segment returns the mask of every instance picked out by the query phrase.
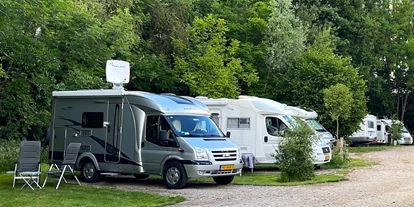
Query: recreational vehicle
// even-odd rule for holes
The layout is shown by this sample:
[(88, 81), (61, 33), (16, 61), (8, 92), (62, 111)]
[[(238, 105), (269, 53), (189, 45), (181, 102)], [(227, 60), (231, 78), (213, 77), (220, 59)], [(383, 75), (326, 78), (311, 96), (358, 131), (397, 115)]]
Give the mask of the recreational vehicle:
[(320, 135), (325, 142), (326, 143), (332, 147), (336, 141), (335, 137), (327, 130), (317, 121), (317, 117), (318, 115), (316, 111), (306, 109), (298, 107), (292, 106), (287, 106), (291, 109), (293, 117), (297, 117), (301, 118), (314, 130)]
[(370, 143), (377, 139), (377, 132), (375, 127), (377, 122), (377, 120), (376, 116), (368, 114), (365, 117), (360, 124), (360, 128), (349, 137), (351, 142), (354, 144), (359, 143)]
[[(274, 163), (275, 159), (273, 155), (279, 143), (283, 138), (280, 132), (293, 127), (294, 123), (294, 118), (287, 114), (291, 113), (285, 105), (272, 100), (261, 98), (244, 96), (240, 96), (239, 99), (228, 99), (224, 98), (218, 99), (210, 99), (206, 97), (195, 97), (207, 105), (211, 113), (212, 118), (223, 131), (229, 132), (233, 135), (230, 139), (240, 148), (242, 154), (253, 154), (257, 164), (264, 163)], [(331, 150), (329, 146), (321, 142), (313, 145), (314, 152), (313, 157), (314, 164), (322, 164), (330, 161), (331, 157)]]
[[(391, 137), (389, 135), (389, 130), (393, 122), (393, 120), (387, 119), (381, 119), (377, 120), (377, 139), (373, 141), (375, 142), (373, 143), (383, 143), (385, 144), (390, 142), (391, 141)], [(405, 127), (406, 126), (403, 126), (402, 131), (402, 138), (399, 140), (398, 141), (399, 144), (412, 144), (413, 142), (413, 138)], [(394, 120), (394, 122), (399, 122), (398, 120)]]
[(62, 161), (67, 145), (72, 142), (81, 143), (80, 153), (77, 159), (75, 168), (81, 171), (81, 176), (85, 182), (94, 182), (99, 181), (101, 176), (108, 174), (131, 174), (138, 178), (146, 178), (152, 174), (162, 176), (165, 184), (168, 188), (181, 188), (185, 186), (188, 178), (201, 177), (212, 177), (217, 184), (226, 184), (231, 183), (235, 175), (240, 174), (243, 166), (240, 152), (235, 144), (230, 141), (210, 118), (210, 114), (206, 105), (197, 100), (171, 95), (159, 95), (146, 92), (123, 90), (122, 83), (127, 83), (129, 79), (129, 63), (122, 61), (107, 61), (107, 80), (115, 85), (113, 89), (97, 90), (57, 91), (53, 92), (53, 103), (51, 129), (51, 137), (49, 149), (49, 158), (52, 163), (58, 163)]

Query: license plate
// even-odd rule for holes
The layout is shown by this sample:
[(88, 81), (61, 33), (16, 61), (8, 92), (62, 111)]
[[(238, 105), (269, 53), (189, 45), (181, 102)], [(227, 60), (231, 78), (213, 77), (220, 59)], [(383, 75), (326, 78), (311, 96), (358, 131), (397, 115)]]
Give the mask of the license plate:
[(232, 164), (230, 165), (222, 165), (220, 166), (220, 170), (233, 170), (234, 169), (234, 165)]
[(326, 155), (325, 158), (325, 160), (329, 160), (330, 159), (330, 155)]

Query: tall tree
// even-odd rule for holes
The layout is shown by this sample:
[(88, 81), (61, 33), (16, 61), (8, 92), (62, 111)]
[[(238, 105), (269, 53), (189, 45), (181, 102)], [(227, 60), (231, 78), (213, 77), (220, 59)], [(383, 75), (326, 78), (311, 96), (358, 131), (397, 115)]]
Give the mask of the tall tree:
[(240, 92), (239, 80), (249, 84), (257, 80), (256, 74), (243, 71), (240, 59), (234, 57), (236, 51), (239, 43), (237, 40), (232, 41), (228, 41), (225, 35), (227, 28), (224, 20), (215, 18), (212, 14), (204, 18), (196, 18), (192, 27), (188, 28), (189, 35), (191, 40), (189, 47), (184, 44), (180, 44), (183, 48), (182, 54), (175, 57), (176, 64), (175, 69), (181, 72), (183, 82), (188, 85), (191, 95), (202, 95), (216, 98), (223, 97), (235, 98)]

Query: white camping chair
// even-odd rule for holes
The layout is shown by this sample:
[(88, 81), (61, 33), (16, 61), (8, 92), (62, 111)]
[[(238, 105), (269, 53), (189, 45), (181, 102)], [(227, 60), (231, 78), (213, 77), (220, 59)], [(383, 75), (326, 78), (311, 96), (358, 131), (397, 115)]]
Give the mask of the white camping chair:
[(14, 175), (13, 180), (13, 188), (15, 185), (16, 180), (22, 179), (25, 183), (22, 188), (26, 186), (26, 185), (33, 190), (35, 189), (31, 186), (34, 184), (39, 188), (42, 188), (39, 186), (40, 176), (41, 175), (40, 160), (41, 146), (40, 141), (22, 141), (20, 144), (19, 160), (15, 164), (15, 171), (8, 171), (7, 173)]
[[(56, 174), (60, 175), (56, 188), (57, 189), (58, 189), (62, 179), (66, 182), (66, 179), (64, 178), (64, 174), (70, 172), (74, 177), (79, 185), (81, 185), (73, 169), (77, 159), (81, 144), (82, 143), (70, 143), (67, 148), (66, 151), (62, 164), (59, 169), (59, 167), (57, 167), (57, 164), (52, 164), (50, 170), (46, 172), (47, 175), (45, 179), (42, 187), (44, 187), (47, 181), (49, 175), (56, 175)], [(53, 165), (57, 168), (56, 170), (52, 170)]]

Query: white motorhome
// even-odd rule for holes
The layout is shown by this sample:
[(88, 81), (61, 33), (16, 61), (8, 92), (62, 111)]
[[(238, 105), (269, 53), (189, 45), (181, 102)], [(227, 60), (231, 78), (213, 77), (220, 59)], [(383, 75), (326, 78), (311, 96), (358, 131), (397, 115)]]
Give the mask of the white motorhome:
[(362, 143), (370, 143), (377, 139), (377, 132), (376, 127), (377, 121), (377, 117), (373, 115), (367, 114), (362, 121), (359, 126), (360, 128), (349, 137), (351, 141), (353, 144)]
[(318, 122), (317, 119), (318, 115), (316, 111), (311, 110), (298, 107), (294, 106), (287, 106), (291, 109), (293, 118), (294, 117), (298, 117), (302, 119), (314, 130), (319, 134), (324, 141), (332, 147), (336, 141), (335, 137)]
[[(377, 120), (377, 138), (378, 139), (374, 140), (374, 143), (383, 143), (385, 144), (390, 142), (389, 130), (392, 124), (393, 124), (393, 120), (387, 119), (381, 119)], [(411, 135), (405, 127), (406, 126), (403, 126), (402, 131), (402, 138), (399, 140), (398, 141), (399, 144), (407, 144), (409, 145), (413, 143), (413, 139)], [(394, 120), (394, 122), (399, 122), (398, 120)]]
[[(279, 142), (283, 139), (278, 132), (291, 128), (294, 122), (293, 117), (287, 114), (291, 113), (289, 108), (284, 104), (271, 100), (262, 98), (244, 96), (240, 96), (239, 99), (228, 99), (224, 98), (218, 99), (210, 99), (206, 97), (195, 97), (199, 100), (207, 105), (211, 113), (212, 118), (223, 131), (231, 132), (232, 137), (230, 138), (240, 149), (242, 154), (244, 153), (253, 154), (257, 163), (275, 163), (275, 158), (271, 156), (274, 154)], [(321, 142), (314, 145), (314, 150), (313, 159), (314, 164), (322, 164), (330, 161), (331, 157), (331, 150), (329, 146)]]
[(81, 143), (80, 153), (77, 159), (75, 169), (81, 170), (81, 176), (85, 182), (96, 182), (100, 180), (101, 175), (112, 174), (132, 174), (137, 178), (146, 178), (152, 174), (162, 176), (165, 184), (168, 188), (181, 188), (185, 186), (188, 178), (201, 177), (212, 177), (217, 184), (227, 184), (231, 183), (235, 175), (239, 175), (243, 166), (241, 154), (237, 146), (228, 139), (211, 119), (206, 105), (194, 99), (189, 99), (172, 95), (155, 94), (138, 91), (124, 91), (121, 84), (129, 81), (129, 63), (122, 61), (107, 61), (107, 80), (115, 85), (113, 89), (66, 91), (53, 91), (51, 131), (49, 150), (49, 159), (51, 163), (62, 163), (66, 147), (72, 142)]

